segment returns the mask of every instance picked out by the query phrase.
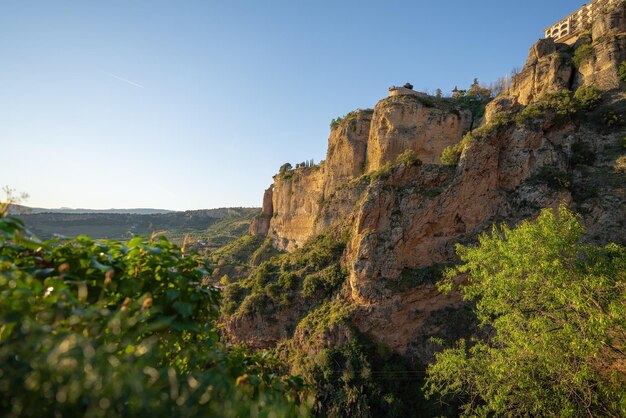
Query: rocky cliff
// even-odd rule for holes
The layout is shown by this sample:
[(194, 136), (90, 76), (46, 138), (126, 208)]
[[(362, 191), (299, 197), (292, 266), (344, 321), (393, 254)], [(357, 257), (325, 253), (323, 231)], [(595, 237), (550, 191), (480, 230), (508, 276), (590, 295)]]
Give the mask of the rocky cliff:
[[(438, 164), (442, 150), (446, 147), (457, 143), (473, 127), (473, 114), (461, 105), (445, 99), (426, 98), (414, 95), (386, 97), (378, 103), (373, 110), (358, 110), (350, 113), (332, 128), (328, 141), (327, 158), (319, 166), (295, 169), (274, 177), (274, 182), (264, 197), (263, 212), (250, 229), (252, 234), (266, 234), (273, 237), (276, 247), (290, 251), (338, 221), (353, 209), (357, 196), (352, 196), (342, 204), (338, 204), (342, 191), (352, 181), (362, 176), (385, 168), (385, 164), (393, 163), (399, 155), (407, 150), (413, 150), (420, 161)], [(334, 211), (328, 211), (330, 205)]]
[(626, 10), (622, 5), (609, 12), (600, 14), (588, 32), (582, 35), (574, 45), (556, 44), (552, 38), (542, 39), (530, 49), (527, 61), (523, 68), (513, 79), (509, 95), (516, 97), (519, 103), (525, 105), (537, 100), (545, 93), (553, 92), (563, 89), (574, 89), (581, 85), (592, 85), (603, 90), (611, 90), (619, 88), (618, 67), (626, 58)]
[[(626, 59), (626, 6), (600, 16), (589, 33), (572, 47), (545, 39), (532, 46), (525, 66), (514, 78), (510, 89), (488, 104), (483, 126), (477, 126), (481, 116), (458, 100), (407, 95), (384, 98), (371, 110), (351, 112), (331, 130), (326, 161), (312, 168), (299, 168), (277, 176), (264, 198), (263, 211), (250, 232), (270, 236), (277, 247), (290, 252), (334, 225), (343, 225), (350, 233), (342, 259), (348, 278), (347, 292), (342, 296), (354, 307), (351, 323), (362, 333), (404, 355), (428, 361), (433, 350), (428, 338), (464, 324), (466, 331), (470, 326), (459, 297), (439, 295), (429, 274), (456, 260), (455, 243), (473, 243), (478, 235), (500, 222), (513, 224), (536, 215), (540, 209), (565, 202), (582, 215), (590, 241), (626, 243), (626, 160), (623, 139), (626, 135), (626, 94), (617, 69)], [(576, 100), (571, 92), (582, 86), (590, 87), (597, 96), (593, 103), (581, 101), (575, 109), (566, 106)], [(442, 165), (440, 157), (444, 149), (456, 144), (462, 152), (457, 165)], [(287, 326), (265, 341), (276, 341), (291, 334)], [(243, 342), (247, 336), (231, 328), (231, 334)], [(290, 327), (299, 321), (294, 315)], [(560, 97), (548, 95), (565, 91)]]

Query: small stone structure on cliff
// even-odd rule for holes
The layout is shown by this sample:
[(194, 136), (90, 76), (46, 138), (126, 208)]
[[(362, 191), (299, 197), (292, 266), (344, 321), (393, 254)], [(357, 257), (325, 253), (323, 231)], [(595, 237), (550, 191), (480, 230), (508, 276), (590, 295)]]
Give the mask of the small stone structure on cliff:
[(420, 92), (413, 90), (413, 85), (409, 83), (404, 84), (406, 85), (400, 87), (396, 86), (393, 86), (389, 88), (389, 96), (412, 95), (425, 97), (429, 96), (426, 93)]
[(573, 13), (556, 23), (545, 29), (544, 33), (546, 38), (553, 38), (555, 42), (569, 44), (574, 44), (583, 31), (585, 27), (589, 27), (598, 14), (608, 7), (623, 0), (595, 0), (590, 3), (584, 5)]

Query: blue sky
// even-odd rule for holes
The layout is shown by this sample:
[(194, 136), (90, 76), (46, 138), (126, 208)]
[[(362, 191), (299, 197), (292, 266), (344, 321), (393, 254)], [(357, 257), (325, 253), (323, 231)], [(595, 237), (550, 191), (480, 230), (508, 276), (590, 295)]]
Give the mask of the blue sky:
[(543, 29), (583, 4), (578, 1), (504, 1), (444, 2), (408, 1), (210, 1), (108, 1), (2, 0), (0, 6), (0, 183), (30, 194), (30, 206), (99, 208), (150, 207), (180, 210), (229, 206), (260, 206), (265, 189), (282, 163), (325, 158), (330, 120), (357, 108), (372, 107), (387, 94), (388, 86), (412, 81), (416, 89), (434, 91), (468, 86), (475, 77), (486, 84), (524, 64), (529, 47), (541, 36)]

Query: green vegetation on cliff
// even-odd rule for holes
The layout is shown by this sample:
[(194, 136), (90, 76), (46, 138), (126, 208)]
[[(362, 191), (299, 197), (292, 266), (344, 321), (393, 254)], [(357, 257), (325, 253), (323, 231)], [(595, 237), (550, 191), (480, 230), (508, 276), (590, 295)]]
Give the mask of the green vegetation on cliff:
[(345, 269), (340, 265), (340, 258), (346, 245), (347, 239), (345, 232), (335, 229), (326, 232), (293, 253), (276, 255), (259, 264), (248, 277), (225, 287), (224, 314), (241, 316), (262, 312), (267, 314), (281, 310), (298, 300), (306, 306), (311, 306), (334, 293), (346, 279)]

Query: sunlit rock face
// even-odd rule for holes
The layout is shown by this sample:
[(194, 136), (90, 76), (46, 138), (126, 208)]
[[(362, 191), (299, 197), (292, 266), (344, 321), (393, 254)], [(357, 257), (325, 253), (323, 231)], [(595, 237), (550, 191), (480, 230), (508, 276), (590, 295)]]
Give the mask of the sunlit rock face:
[(472, 117), (470, 111), (448, 110), (431, 105), (426, 101), (418, 96), (405, 95), (389, 97), (379, 102), (375, 107), (367, 146), (367, 171), (375, 171), (388, 162), (392, 162), (403, 152), (408, 149), (415, 151), (417, 158), (426, 163), (438, 163), (442, 152), (445, 147), (458, 143), (464, 133), (470, 130), (472, 123)]
[[(454, 326), (470, 327), (459, 295), (440, 295), (432, 281), (414, 283), (410, 288), (401, 287), (406, 274), (456, 262), (456, 243), (475, 243), (479, 234), (490, 231), (493, 224), (505, 222), (512, 225), (536, 216), (541, 209), (565, 203), (582, 215), (588, 239), (598, 243), (614, 242), (626, 244), (626, 169), (620, 169), (618, 143), (626, 134), (626, 120), (610, 126), (597, 119), (626, 106), (625, 84), (618, 79), (618, 66), (626, 59), (625, 5), (601, 17), (592, 25), (592, 50), (577, 68), (572, 63), (573, 47), (545, 39), (532, 46), (527, 62), (508, 90), (488, 104), (478, 140), (470, 141), (463, 149), (458, 165), (451, 167), (440, 164), (442, 149), (460, 142), (466, 132), (478, 126), (470, 113), (420, 95), (398, 95), (382, 99), (373, 110), (354, 111), (330, 130), (326, 161), (315, 167), (296, 169), (275, 177), (263, 200), (263, 212), (250, 232), (269, 236), (278, 248), (291, 251), (335, 224), (343, 224), (351, 233), (342, 261), (348, 274), (349, 286), (344, 297), (356, 308), (353, 321), (359, 331), (399, 352), (429, 362), (434, 348), (428, 344), (429, 336), (449, 333), (459, 335)], [(564, 89), (574, 90), (581, 85), (595, 86), (603, 95), (602, 108), (593, 113), (563, 119), (548, 111), (527, 123), (516, 119), (523, 107), (538, 100), (543, 94)], [(397, 157), (410, 148), (419, 161), (404, 164)], [(243, 330), (237, 341), (247, 340)], [(272, 342), (286, 336), (276, 334)], [(248, 329), (240, 323), (235, 329)]]

